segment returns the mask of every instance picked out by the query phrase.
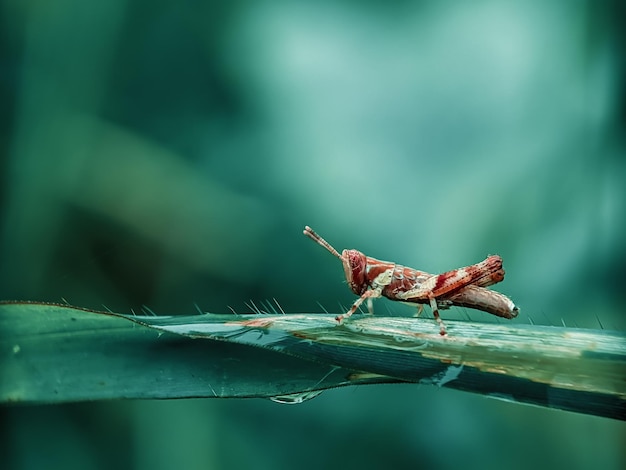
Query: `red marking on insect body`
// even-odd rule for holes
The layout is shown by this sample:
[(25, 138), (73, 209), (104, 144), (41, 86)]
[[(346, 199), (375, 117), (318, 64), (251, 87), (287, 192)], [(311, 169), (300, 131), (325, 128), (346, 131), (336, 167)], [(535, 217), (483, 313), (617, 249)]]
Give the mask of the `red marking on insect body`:
[(445, 293), (451, 290), (454, 290), (450, 287), (452, 284), (451, 280), (454, 282), (460, 278), (459, 270), (454, 270), (439, 275), (437, 276), (435, 284), (432, 291), (444, 291), (441, 293)]
[(371, 280), (375, 279), (386, 272), (391, 269), (395, 274), (395, 268), (396, 266), (392, 263), (383, 262), (369, 258), (367, 263), (367, 267), (366, 271), (367, 273), (367, 278)]
[(388, 298), (392, 298), (396, 297), (399, 293), (405, 292), (412, 288), (415, 284), (415, 280), (405, 277), (399, 279), (394, 279), (394, 282), (390, 283), (389, 285), (384, 287), (382, 292), (383, 296)]
[(366, 299), (371, 299), (383, 296), (392, 300), (418, 304), (429, 304), (440, 327), (440, 335), (446, 335), (445, 326), (439, 316), (438, 308), (447, 308), (454, 305), (477, 309), (504, 318), (515, 318), (520, 311), (509, 298), (502, 294), (485, 288), (503, 280), (505, 273), (502, 267), (502, 258), (496, 255), (489, 256), (483, 262), (435, 275), (366, 256), (357, 250), (343, 250), (341, 255), (325, 240), (307, 225), (303, 233), (342, 261), (346, 278), (351, 290), (359, 297), (348, 312), (336, 317), (337, 321), (341, 322), (352, 315)]

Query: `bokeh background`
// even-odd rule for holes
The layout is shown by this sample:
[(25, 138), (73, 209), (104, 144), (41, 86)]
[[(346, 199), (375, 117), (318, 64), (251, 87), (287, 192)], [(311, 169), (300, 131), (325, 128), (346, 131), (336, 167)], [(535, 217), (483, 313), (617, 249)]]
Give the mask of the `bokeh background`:
[[(356, 248), (370, 255), (436, 273), (474, 263), (495, 252), (504, 257), (507, 279), (498, 287), (523, 308), (515, 322), (626, 330), (623, 289), (625, 261), (625, 86), (626, 9), (621, 1), (317, 1), (174, 2), (165, 0), (41, 1), (3, 0), (0, 9), (0, 298), (67, 302), (86, 307), (139, 312), (145, 305), (158, 314), (226, 313), (250, 311), (249, 305), (276, 299), (287, 313), (335, 311), (353, 302), (338, 261), (300, 234), (308, 223), (338, 248)], [(392, 467), (397, 468), (625, 468), (626, 426), (622, 422), (518, 405), (428, 386), (398, 385), (334, 390), (301, 405), (287, 406), (261, 400), (203, 400), (90, 403), (1, 409), (1, 468), (151, 469)], [(485, 313), (453, 308), (444, 318), (495, 321)], [(411, 315), (412, 309), (382, 300), (375, 305), (380, 314)]]

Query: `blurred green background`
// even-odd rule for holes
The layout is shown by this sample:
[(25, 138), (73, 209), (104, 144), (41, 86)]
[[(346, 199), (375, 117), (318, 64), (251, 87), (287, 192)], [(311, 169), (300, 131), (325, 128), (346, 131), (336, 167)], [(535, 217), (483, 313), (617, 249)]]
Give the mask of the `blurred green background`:
[[(626, 330), (623, 311), (626, 111), (624, 2), (615, 1), (336, 1), (176, 2), (163, 0), (45, 1), (3, 0), (0, 9), (0, 299), (65, 300), (79, 306), (138, 312), (144, 304), (159, 314), (193, 314), (197, 311), (249, 313), (246, 303), (276, 299), (287, 313), (336, 311), (355, 300), (344, 282), (339, 262), (300, 233), (309, 224), (338, 248), (357, 248), (369, 255), (436, 273), (477, 262), (493, 252), (503, 256), (508, 278), (496, 288), (512, 297), (523, 311), (514, 322)], [(430, 386), (398, 385), (327, 391), (314, 400), (293, 407), (260, 400), (192, 400), (169, 402), (116, 402), (0, 409), (2, 469), (318, 468), (374, 467), (415, 468), (625, 468), (626, 425), (616, 421), (511, 404)], [(495, 321), (483, 312), (453, 308), (443, 318)], [(412, 315), (414, 310), (382, 300), (375, 303), (378, 314)]]

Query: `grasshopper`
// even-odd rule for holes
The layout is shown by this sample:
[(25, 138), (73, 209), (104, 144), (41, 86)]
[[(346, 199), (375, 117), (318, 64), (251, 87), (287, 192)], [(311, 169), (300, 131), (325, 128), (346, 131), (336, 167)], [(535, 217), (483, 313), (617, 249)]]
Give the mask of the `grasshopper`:
[(347, 282), (351, 290), (360, 297), (354, 302), (349, 311), (336, 317), (338, 324), (349, 318), (367, 299), (369, 312), (373, 314), (372, 299), (383, 296), (391, 300), (407, 303), (418, 304), (417, 317), (423, 311), (423, 304), (429, 304), (442, 336), (446, 334), (446, 328), (439, 314), (439, 309), (446, 309), (452, 306), (460, 306), (480, 310), (503, 318), (512, 319), (518, 315), (519, 309), (508, 297), (498, 292), (487, 289), (487, 287), (502, 281), (505, 275), (501, 257), (496, 255), (489, 256), (482, 262), (436, 275), (431, 274), (391, 262), (383, 261), (367, 256), (355, 249), (344, 249), (341, 254), (307, 225), (303, 233), (342, 261)]

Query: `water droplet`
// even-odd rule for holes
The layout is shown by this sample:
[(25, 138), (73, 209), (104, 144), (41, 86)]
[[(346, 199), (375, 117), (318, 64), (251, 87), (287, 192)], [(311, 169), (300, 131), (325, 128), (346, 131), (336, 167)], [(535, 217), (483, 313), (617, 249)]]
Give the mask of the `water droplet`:
[(268, 398), (276, 403), (287, 404), (299, 404), (312, 399), (316, 397), (321, 394), (324, 390), (313, 390), (315, 391), (310, 391), (291, 394), (281, 395)]

